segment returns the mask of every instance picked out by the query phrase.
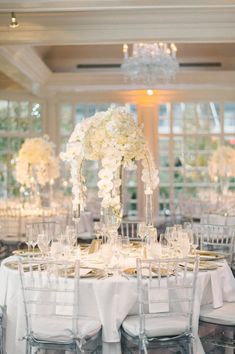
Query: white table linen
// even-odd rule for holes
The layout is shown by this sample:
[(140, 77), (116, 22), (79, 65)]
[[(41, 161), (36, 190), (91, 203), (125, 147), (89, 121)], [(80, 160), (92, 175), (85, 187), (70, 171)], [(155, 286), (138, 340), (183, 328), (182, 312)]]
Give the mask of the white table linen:
[[(103, 328), (103, 353), (108, 354), (120, 354), (120, 347), (119, 343), (120, 339), (119, 329), (123, 321), (127, 315), (138, 313), (136, 278), (127, 279), (120, 276), (115, 276), (105, 279), (97, 279), (93, 278), (81, 279), (80, 286), (80, 313), (97, 318), (101, 321)], [(7, 305), (7, 331), (6, 344), (7, 354), (21, 354), (25, 353), (25, 341), (19, 341), (25, 334), (25, 321), (19, 276), (17, 271), (9, 269), (3, 264), (9, 260), (9, 258), (2, 263), (0, 271), (1, 286), (0, 289), (0, 305)], [(199, 314), (201, 305), (212, 303), (214, 308), (222, 306), (224, 301), (235, 301), (235, 280), (229, 267), (225, 261), (217, 270), (204, 272), (199, 272), (194, 311), (194, 332), (197, 336)], [(197, 353), (203, 352), (202, 348), (198, 347)], [(197, 344), (200, 346), (200, 342), (197, 337)]]

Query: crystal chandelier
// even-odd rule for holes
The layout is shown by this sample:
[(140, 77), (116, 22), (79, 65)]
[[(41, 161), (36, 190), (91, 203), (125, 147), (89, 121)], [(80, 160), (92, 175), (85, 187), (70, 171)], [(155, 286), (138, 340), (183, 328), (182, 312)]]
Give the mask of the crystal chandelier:
[(133, 51), (131, 56), (128, 55), (128, 45), (124, 43), (123, 47), (124, 59), (121, 68), (126, 78), (132, 82), (135, 83), (143, 84), (148, 87), (153, 87), (157, 84), (162, 83), (166, 83), (175, 77), (176, 72), (178, 71), (179, 65), (176, 56), (177, 49), (174, 43), (169, 44), (160, 42), (153, 43), (133, 43)]

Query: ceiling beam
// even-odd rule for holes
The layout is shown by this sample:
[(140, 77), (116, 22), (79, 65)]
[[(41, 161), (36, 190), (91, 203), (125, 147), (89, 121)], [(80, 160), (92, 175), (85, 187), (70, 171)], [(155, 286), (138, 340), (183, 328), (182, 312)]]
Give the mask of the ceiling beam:
[(235, 6), (235, 0), (195, 0), (193, 1), (185, 0), (118, 0), (120, 1), (112, 0), (39, 0), (35, 1), (29, 0), (2, 0), (0, 4), (0, 12), (9, 12), (13, 11), (20, 12), (33, 12), (78, 11), (84, 10), (89, 11), (99, 11), (110, 9), (110, 10), (117, 9), (143, 9), (150, 8), (154, 9), (167, 8), (206, 8), (210, 7), (225, 8), (230, 8)]
[(39, 94), (41, 89), (49, 78), (52, 73), (40, 58), (35, 52), (33, 48), (22, 46), (9, 46), (7, 47), (0, 47), (0, 67), (1, 71), (5, 73), (10, 78), (28, 91), (34, 94)]
[(0, 13), (0, 45), (14, 45), (18, 44), (37, 45), (92, 44), (107, 44), (114, 43), (133, 42), (141, 40), (150, 41), (159, 40), (181, 42), (212, 42), (216, 43), (225, 42), (230, 43), (235, 41), (235, 8), (213, 9), (194, 8), (193, 12), (191, 8), (175, 9), (153, 9), (117, 10), (97, 12), (84, 11), (80, 12), (54, 13), (24, 13), (18, 15), (17, 19), (20, 25), (18, 28), (14, 29), (9, 28), (9, 14)]

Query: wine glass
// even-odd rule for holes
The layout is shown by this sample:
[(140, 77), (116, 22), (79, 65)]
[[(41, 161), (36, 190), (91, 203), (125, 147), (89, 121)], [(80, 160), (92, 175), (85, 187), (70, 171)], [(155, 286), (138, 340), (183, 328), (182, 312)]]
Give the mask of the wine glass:
[(109, 263), (113, 255), (112, 251), (111, 246), (110, 244), (103, 244), (101, 250), (101, 256), (104, 262), (105, 269), (105, 273), (107, 273)]
[(49, 241), (50, 243), (48, 235), (49, 234), (43, 233), (39, 234), (38, 233), (37, 242), (38, 246), (43, 256), (46, 255), (49, 250)]
[(26, 238), (25, 243), (27, 244), (28, 248), (28, 254), (30, 251), (31, 244), (32, 238), (32, 225), (27, 225), (26, 223)]
[(33, 258), (35, 254), (35, 248), (37, 244), (38, 235), (35, 231), (34, 229), (33, 229), (31, 241), (31, 243), (33, 250)]
[(71, 247), (72, 248), (74, 248), (76, 246), (77, 240), (77, 236), (76, 231), (74, 227), (75, 226), (69, 225), (71, 226), (67, 226), (66, 229), (65, 233)]
[(145, 238), (146, 237), (148, 232), (147, 233), (147, 228), (148, 228), (145, 222), (140, 222), (139, 224), (138, 222), (137, 230), (137, 234), (140, 238), (142, 241), (143, 242)]

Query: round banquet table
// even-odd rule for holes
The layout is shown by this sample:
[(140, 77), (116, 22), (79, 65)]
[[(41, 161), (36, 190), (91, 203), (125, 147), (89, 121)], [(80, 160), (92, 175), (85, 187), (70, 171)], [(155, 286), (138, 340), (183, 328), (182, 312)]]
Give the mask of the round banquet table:
[[(137, 282), (136, 278), (127, 278), (120, 275), (110, 277), (105, 279), (87, 278), (81, 278), (80, 283), (80, 313), (89, 316), (95, 317), (101, 321), (103, 332), (103, 353), (108, 354), (121, 354), (119, 329), (123, 321), (128, 314), (138, 314), (137, 295)], [(7, 354), (25, 354), (25, 341), (21, 340), (26, 332), (25, 318), (18, 271), (11, 269), (6, 265), (8, 261), (13, 261), (16, 257), (9, 257), (2, 262), (0, 270), (1, 287), (0, 288), (0, 304), (6, 306), (7, 312), (6, 347)], [(198, 322), (200, 310), (200, 305), (205, 304), (212, 303), (214, 308), (222, 306), (224, 301), (235, 301), (235, 280), (229, 267), (224, 260), (216, 270), (199, 272), (198, 277), (193, 319), (194, 326), (194, 332), (196, 339), (197, 353), (204, 353), (199, 339), (197, 335), (198, 329)]]

